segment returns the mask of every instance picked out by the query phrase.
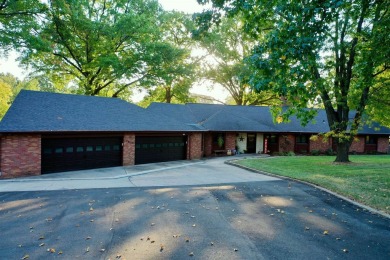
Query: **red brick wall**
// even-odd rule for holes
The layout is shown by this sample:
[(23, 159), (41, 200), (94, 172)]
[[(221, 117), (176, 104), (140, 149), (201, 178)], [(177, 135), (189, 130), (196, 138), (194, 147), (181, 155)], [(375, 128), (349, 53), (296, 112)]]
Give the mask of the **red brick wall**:
[(25, 135), (6, 135), (1, 137), (1, 156), (0, 165), (2, 176), (1, 174), (0, 178), (11, 178), (23, 176), (37, 175), (41, 174), (41, 135)]
[(122, 162), (124, 166), (130, 165), (134, 165), (135, 163), (135, 134), (125, 134), (123, 138), (123, 160)]
[(285, 152), (294, 151), (295, 140), (295, 136), (290, 134), (288, 135), (283, 135), (279, 136), (279, 151), (281, 152)]
[(389, 142), (389, 137), (387, 136), (383, 137), (378, 137), (378, 146), (377, 151), (382, 153), (386, 153), (388, 152)]
[(205, 133), (204, 136), (204, 155), (207, 157), (211, 156), (213, 154), (212, 147), (212, 142), (213, 142), (212, 138), (212, 134), (210, 133)]
[(190, 133), (188, 137), (188, 144), (187, 148), (188, 150), (187, 155), (187, 159), (191, 160), (192, 159), (201, 159), (202, 157), (203, 152), (202, 149), (202, 134), (200, 133)]
[(324, 138), (320, 136), (317, 138), (318, 139), (314, 141), (310, 139), (310, 151), (317, 150), (323, 152), (331, 148), (332, 148), (332, 142), (331, 138), (328, 138), (328, 140), (324, 139)]
[(358, 136), (356, 137), (355, 137), (351, 144), (349, 151), (350, 152), (364, 153), (365, 151), (365, 137), (363, 136)]
[(234, 150), (236, 146), (236, 133), (226, 133), (225, 140), (225, 149), (228, 150)]

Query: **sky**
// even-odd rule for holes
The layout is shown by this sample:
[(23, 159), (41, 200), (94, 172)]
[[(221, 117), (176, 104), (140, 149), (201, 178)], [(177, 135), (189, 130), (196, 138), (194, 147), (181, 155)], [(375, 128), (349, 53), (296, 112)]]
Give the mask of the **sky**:
[[(196, 0), (158, 0), (165, 10), (172, 10), (181, 11), (187, 13), (201, 12), (205, 8), (198, 4)], [(22, 79), (27, 75), (26, 71), (18, 66), (18, 62), (16, 60), (18, 56), (17, 52), (12, 52), (8, 54), (8, 58), (0, 58), (0, 72), (6, 73), (10, 73), (19, 78)], [(191, 92), (199, 94), (212, 96), (217, 98), (223, 101), (228, 94), (226, 90), (219, 86), (214, 86), (212, 90), (203, 85), (199, 84), (194, 86)], [(142, 98), (142, 94), (137, 94), (133, 99), (134, 102), (138, 102)]]

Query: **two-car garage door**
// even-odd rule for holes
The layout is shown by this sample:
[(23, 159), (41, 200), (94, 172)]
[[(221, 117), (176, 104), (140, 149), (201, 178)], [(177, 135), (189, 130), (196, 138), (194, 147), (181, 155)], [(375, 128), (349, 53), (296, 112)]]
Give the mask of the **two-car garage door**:
[(179, 160), (186, 160), (186, 147), (187, 136), (137, 136), (135, 142), (135, 164), (141, 164), (157, 162), (161, 162)]
[(42, 138), (42, 173), (48, 173), (65, 171), (89, 169), (98, 168), (120, 166), (122, 165), (122, 143), (123, 137), (82, 137), (78, 138)]
[[(59, 138), (50, 136), (42, 138), (42, 173), (49, 173), (66, 171), (90, 169), (108, 167), (121, 166), (123, 158), (122, 136), (106, 137), (63, 137)], [(182, 160), (186, 159), (186, 146), (187, 136), (136, 136), (135, 143), (135, 164), (140, 164), (178, 160)]]

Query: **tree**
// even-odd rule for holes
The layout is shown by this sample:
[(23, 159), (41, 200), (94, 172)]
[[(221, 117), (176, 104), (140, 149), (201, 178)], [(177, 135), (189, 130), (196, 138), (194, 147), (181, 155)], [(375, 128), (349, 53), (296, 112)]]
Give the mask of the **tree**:
[(22, 45), (23, 39), (27, 36), (38, 27), (37, 21), (40, 14), (41, 14), (46, 10), (46, 6), (38, 0), (0, 0), (0, 45), (1, 51), (6, 52), (13, 47), (19, 47)]
[(7, 111), (11, 103), (11, 98), (12, 94), (11, 87), (6, 83), (2, 81), (0, 81), (0, 121)]
[[(251, 82), (257, 90), (272, 90), (287, 98), (291, 106), (282, 113), (286, 117), (295, 112), (304, 125), (314, 117), (316, 110), (306, 108), (317, 101), (322, 102), (326, 112), (330, 129), (330, 134), (335, 140), (337, 147), (336, 162), (349, 162), (348, 151), (354, 137), (365, 122), (366, 110), (370, 104), (374, 91), (388, 89), (388, 77), (390, 50), (388, 47), (390, 43), (389, 31), (390, 21), (389, 7), (384, 1), (378, 0), (374, 1), (366, 0), (357, 1), (349, 0), (266, 1), (258, 0), (234, 1), (214, 0), (213, 5), (214, 9), (219, 15), (212, 11), (206, 14), (202, 29), (211, 22), (218, 22), (221, 9), (230, 15), (241, 14), (244, 18), (244, 29), (260, 41), (247, 60), (252, 66)], [(210, 2), (206, 0), (200, 0), (197, 2)]]
[(153, 101), (169, 103), (186, 103), (194, 100), (190, 96), (190, 89), (195, 79), (195, 75), (197, 67), (197, 61), (191, 57), (191, 49), (194, 43), (191, 37), (191, 32), (195, 27), (189, 15), (181, 12), (171, 11), (173, 12), (165, 12), (161, 17), (161, 24), (160, 28), (165, 43), (160, 46), (161, 55), (160, 59), (155, 59), (151, 68), (151, 73), (155, 84), (150, 84), (148, 88), (148, 94), (140, 104), (147, 107)]
[(258, 91), (250, 86), (249, 82), (251, 71), (248, 65), (244, 63), (244, 58), (249, 55), (254, 45), (255, 41), (247, 36), (243, 31), (243, 25), (239, 16), (230, 18), (224, 17), (218, 26), (212, 26), (211, 30), (203, 32), (200, 34), (194, 34), (194, 38), (198, 40), (201, 48), (205, 49), (209, 55), (209, 58), (202, 61), (204, 63), (202, 76), (206, 79), (220, 85), (228, 91), (237, 105), (270, 105), (279, 103), (280, 101), (277, 95), (269, 91)]
[(378, 77), (378, 83), (374, 84), (370, 93), (370, 98), (367, 107), (367, 112), (370, 118), (375, 121), (386, 127), (390, 128), (390, 72), (388, 71), (382, 75)]
[(159, 28), (159, 18), (162, 11), (156, 0), (99, 0), (95, 1), (81, 0), (51, 0), (48, 5), (48, 10), (41, 25), (41, 29), (25, 39), (25, 47), (23, 51), (23, 61), (35, 68), (35, 74), (40, 73), (47, 75), (51, 78), (67, 78), (70, 86), (77, 86), (78, 93), (89, 95), (100, 95), (117, 97), (121, 95), (126, 99), (131, 93), (131, 87), (140, 86), (153, 78), (152, 68), (157, 62), (168, 50), (168, 46), (164, 44)]

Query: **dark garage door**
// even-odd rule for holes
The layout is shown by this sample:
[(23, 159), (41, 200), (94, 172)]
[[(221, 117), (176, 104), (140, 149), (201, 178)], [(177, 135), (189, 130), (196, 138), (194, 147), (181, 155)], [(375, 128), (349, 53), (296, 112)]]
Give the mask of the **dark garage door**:
[(65, 171), (89, 169), (98, 168), (120, 166), (122, 165), (122, 137), (90, 137), (86, 138), (42, 138), (42, 173), (49, 173)]
[(186, 160), (186, 146), (187, 136), (166, 136), (162, 137), (150, 136), (136, 136), (135, 153), (135, 164), (143, 164), (148, 163), (169, 161), (178, 160)]

